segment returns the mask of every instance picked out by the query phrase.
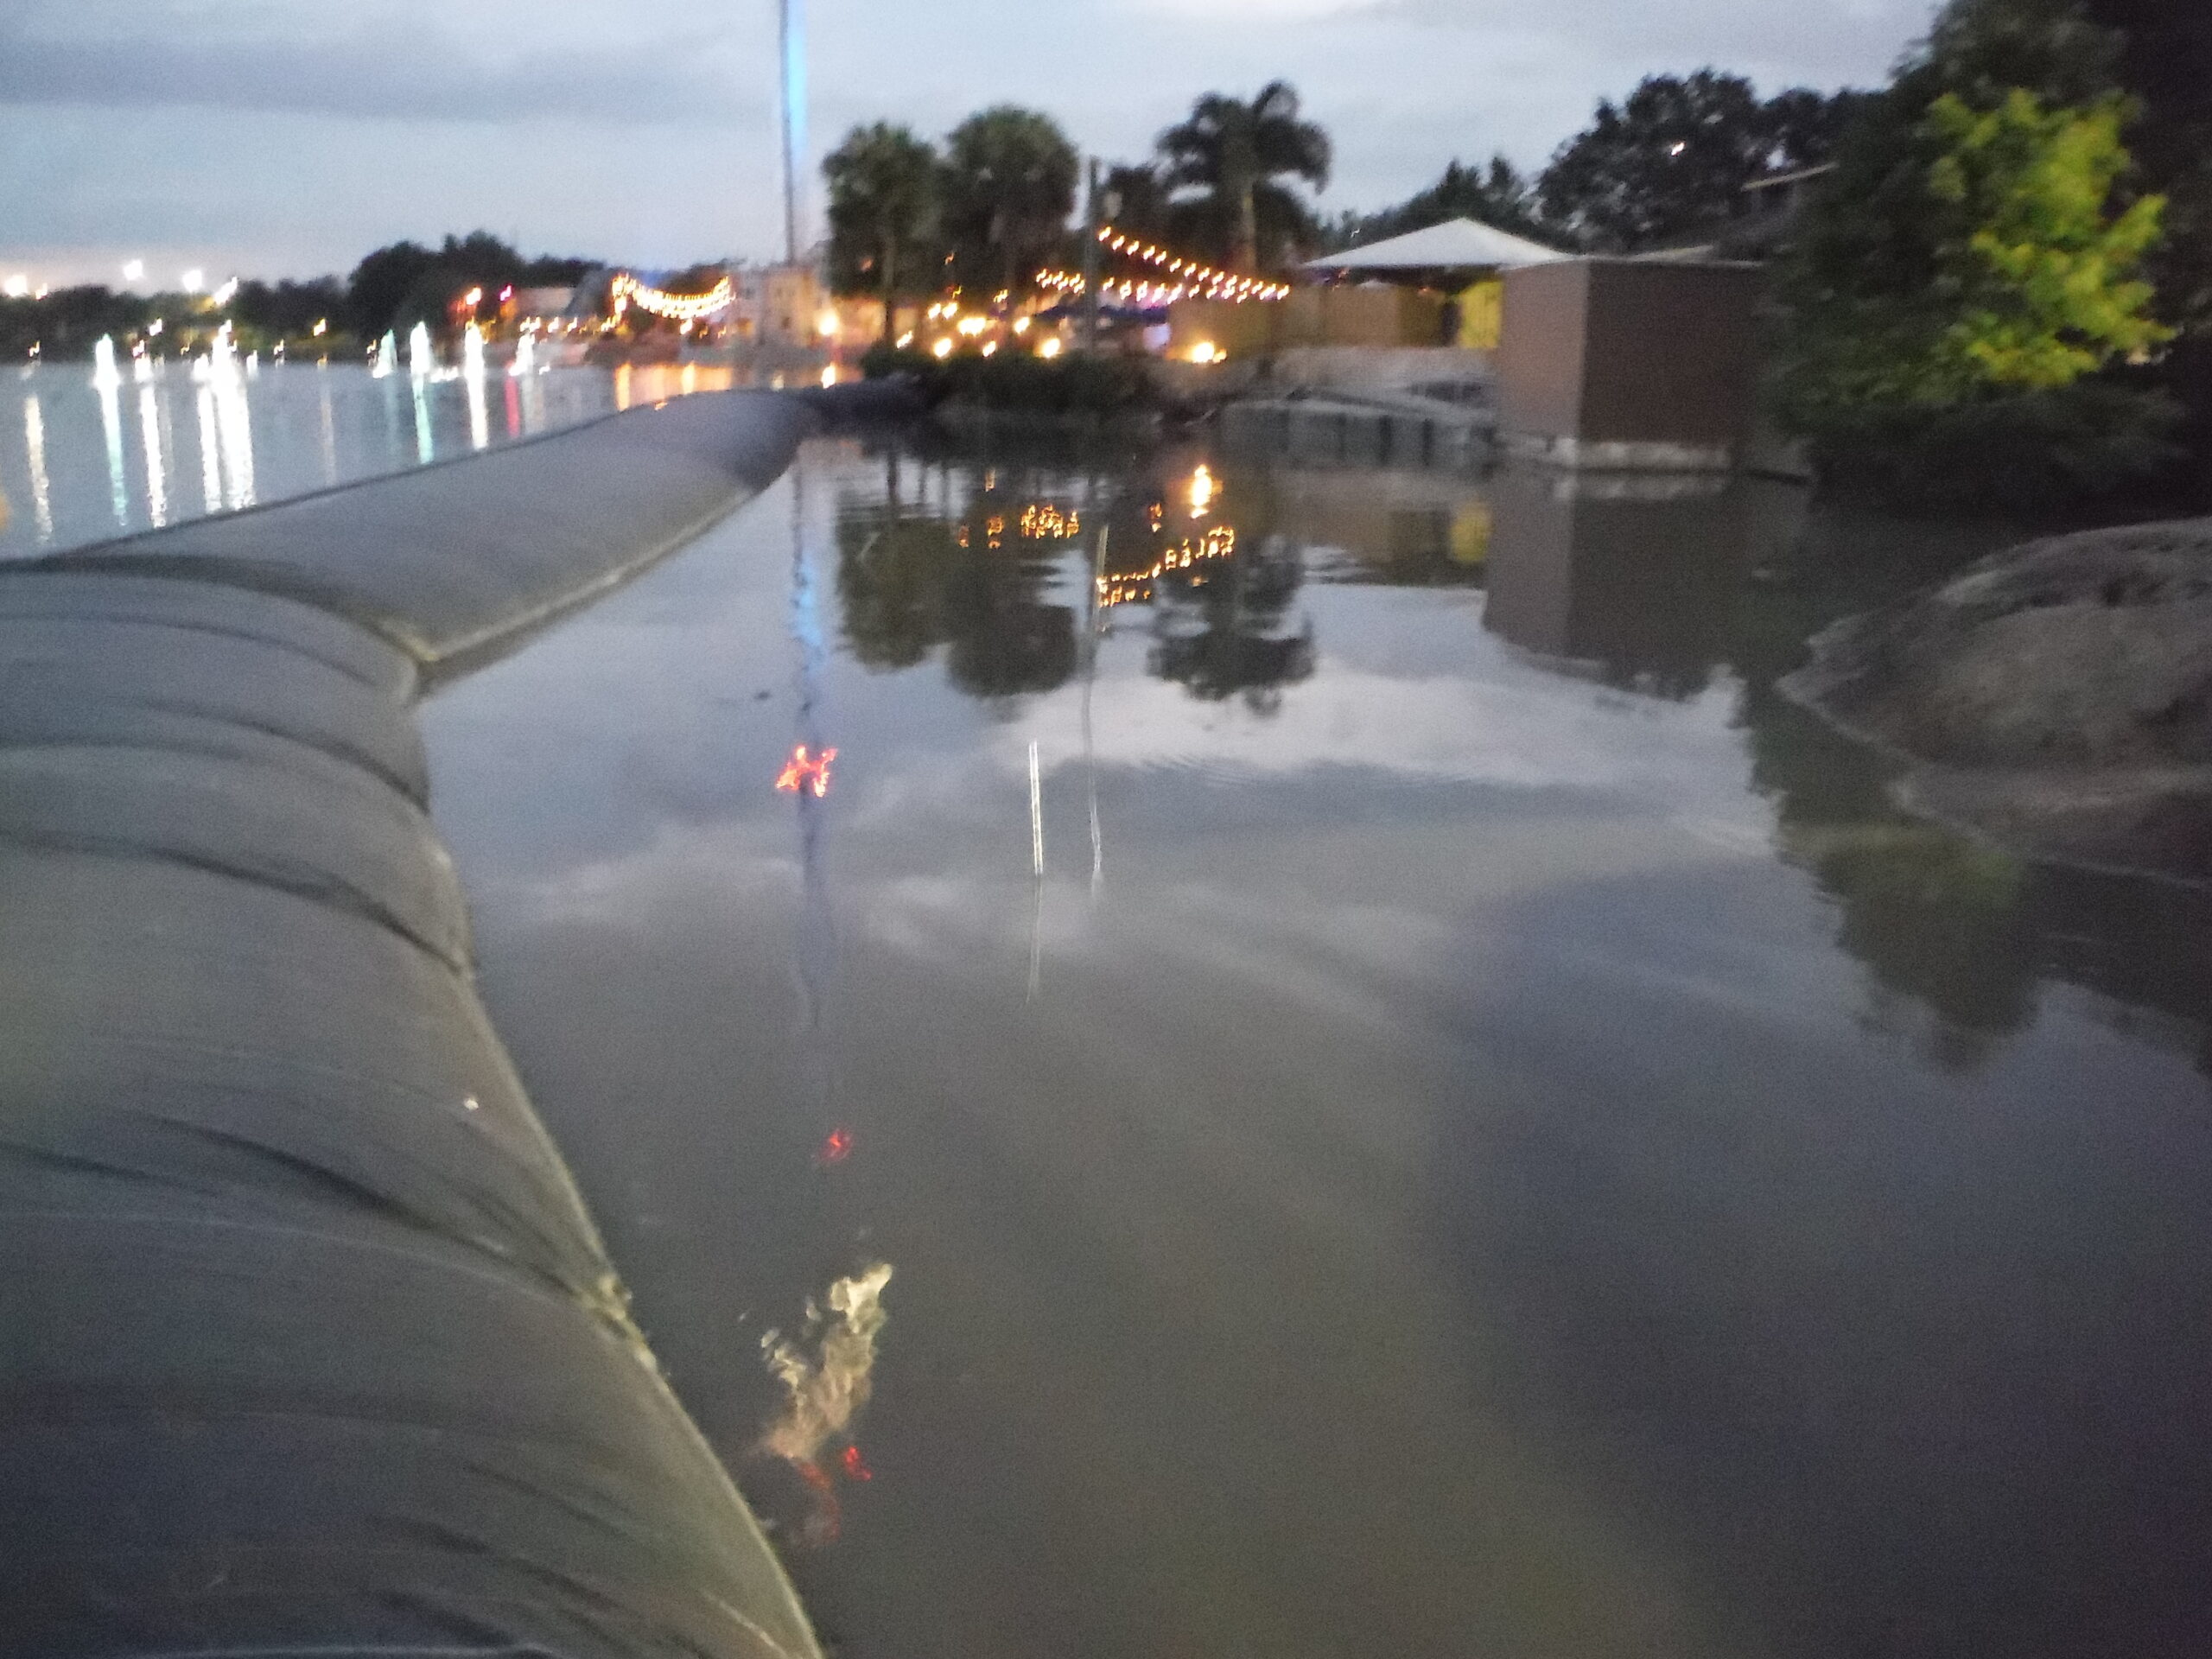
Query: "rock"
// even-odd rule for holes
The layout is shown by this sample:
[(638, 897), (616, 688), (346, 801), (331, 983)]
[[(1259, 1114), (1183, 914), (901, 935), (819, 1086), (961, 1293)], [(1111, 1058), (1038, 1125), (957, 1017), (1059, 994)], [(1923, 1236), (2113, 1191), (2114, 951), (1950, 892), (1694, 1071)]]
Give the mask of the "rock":
[(1914, 763), (1899, 791), (1910, 805), (1974, 830), (2028, 855), (2212, 880), (2212, 518), (2080, 533), (2034, 543), (1983, 561), (1943, 587), (1832, 628), (1815, 640), (1812, 658), (1783, 688), (1848, 730), (1885, 746)]

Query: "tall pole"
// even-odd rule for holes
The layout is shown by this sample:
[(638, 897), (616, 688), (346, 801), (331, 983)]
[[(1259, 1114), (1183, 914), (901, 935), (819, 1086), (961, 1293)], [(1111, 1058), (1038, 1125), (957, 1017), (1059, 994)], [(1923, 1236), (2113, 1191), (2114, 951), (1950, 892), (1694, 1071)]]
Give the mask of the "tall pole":
[(1087, 215), (1083, 262), (1084, 291), (1084, 350), (1095, 355), (1099, 348), (1101, 321), (1101, 253), (1099, 234), (1103, 221), (1099, 161), (1094, 156), (1089, 162)]
[(805, 248), (801, 194), (807, 147), (807, 89), (804, 0), (780, 0), (780, 56), (782, 90), (782, 133), (786, 264), (795, 267), (800, 264)]

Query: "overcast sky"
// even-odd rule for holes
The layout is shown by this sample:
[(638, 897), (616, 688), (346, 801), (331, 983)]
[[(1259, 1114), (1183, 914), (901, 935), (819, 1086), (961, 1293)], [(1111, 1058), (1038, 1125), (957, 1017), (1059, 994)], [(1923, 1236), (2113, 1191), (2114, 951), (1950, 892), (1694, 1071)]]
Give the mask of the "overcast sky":
[[(485, 226), (536, 251), (575, 252), (656, 266), (778, 251), (775, 0), (0, 0), (0, 264), (46, 281), (109, 279), (127, 256), (146, 258), (150, 286), (187, 268), (276, 276), (343, 270), (374, 245)], [(1926, 23), (1930, 0), (811, 0), (812, 135), (817, 156), (855, 120), (893, 118), (935, 136), (978, 106), (1012, 100), (1052, 111), (1087, 150), (1134, 160), (1198, 93), (1290, 79), (1336, 140), (1339, 162), (1323, 209), (1383, 206), (1431, 181), (1453, 156), (1539, 163), (1603, 96), (1624, 94), (1643, 73), (1714, 65), (1747, 74), (1764, 90), (1872, 83)]]

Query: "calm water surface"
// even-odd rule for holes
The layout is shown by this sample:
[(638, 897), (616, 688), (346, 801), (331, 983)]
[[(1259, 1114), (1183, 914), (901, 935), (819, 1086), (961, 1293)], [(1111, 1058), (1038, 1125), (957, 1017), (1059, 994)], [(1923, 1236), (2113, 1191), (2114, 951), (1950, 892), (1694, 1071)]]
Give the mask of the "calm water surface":
[[(2212, 1134), (2206, 905), (2179, 890), (2035, 871), (1885, 810), (1877, 766), (1794, 712), (1770, 687), (1839, 591), (1836, 526), (1778, 487), (1655, 498), (1507, 474), (1485, 481), (1249, 461), (1194, 449), (1092, 466), (934, 459), (821, 441), (777, 490), (634, 586), (428, 704), (438, 811), (476, 902), (486, 993), (538, 1103), (576, 1166), (678, 1389), (777, 1529), (827, 1636), (863, 1659), (1538, 1656), (2199, 1655), (2212, 1649)], [(798, 744), (837, 750), (825, 796), (774, 787)]]

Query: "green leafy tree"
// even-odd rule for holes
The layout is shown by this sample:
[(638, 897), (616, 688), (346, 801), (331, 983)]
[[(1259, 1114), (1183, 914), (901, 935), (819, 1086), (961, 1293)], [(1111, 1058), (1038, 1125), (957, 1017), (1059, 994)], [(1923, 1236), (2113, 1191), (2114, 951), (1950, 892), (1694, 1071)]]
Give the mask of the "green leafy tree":
[(831, 276), (839, 292), (874, 291), (884, 302), (884, 337), (892, 336), (896, 302), (920, 277), (935, 278), (929, 243), (937, 228), (940, 207), (940, 163), (935, 149), (904, 127), (880, 123), (854, 129), (823, 164), (829, 191)]
[(1780, 410), (1831, 472), (1856, 473), (1910, 492), (2007, 498), (2102, 493), (2171, 464), (2171, 400), (2112, 365), (2151, 352), (2164, 340), (2144, 262), (2157, 246), (2163, 202), (2132, 194), (2132, 168), (2121, 133), (2131, 106), (2113, 85), (2120, 42), (2065, 0), (1956, 0), (1844, 145), (1837, 172), (1815, 200), (1783, 276), (1789, 315), (1781, 341)]
[(1775, 168), (1796, 168), (1824, 162), (1858, 110), (1858, 96), (1791, 89), (1764, 103), (1745, 79), (1704, 68), (1687, 77), (1648, 76), (1620, 105), (1601, 100), (1590, 127), (1560, 146), (1541, 175), (1536, 190), (1545, 219), (1594, 251), (1627, 251), (1714, 232), (1739, 210), (1744, 186)]
[(1461, 218), (1470, 218), (1517, 234), (1541, 239), (1549, 233), (1533, 185), (1503, 155), (1494, 156), (1485, 169), (1464, 165), (1456, 159), (1449, 163), (1439, 181), (1396, 207), (1362, 218), (1348, 228), (1347, 241), (1367, 242), (1404, 234)]
[(1951, 93), (1931, 105), (1927, 124), (1945, 151), (1929, 170), (1929, 194), (1959, 220), (1937, 249), (1940, 291), (1957, 309), (1923, 365), (1925, 392), (1946, 402), (1984, 387), (2064, 387), (2119, 355), (2144, 353), (2171, 335), (2148, 315), (2152, 287), (2132, 276), (2158, 238), (2164, 199), (2144, 195), (2114, 218), (2107, 207), (2130, 157), (2120, 137), (2125, 106), (2114, 97), (2086, 109), (2046, 111), (2033, 93), (2015, 87), (1996, 109), (1980, 113)]
[(346, 292), (336, 278), (327, 277), (306, 282), (283, 280), (272, 284), (255, 280), (242, 281), (230, 308), (231, 317), (254, 344), (290, 338), (310, 337), (316, 323), (341, 318)]
[(1115, 165), (1108, 168), (1102, 182), (1102, 218), (1122, 230), (1157, 240), (1174, 238), (1181, 226), (1178, 221), (1168, 186), (1156, 168), (1142, 163)]
[(1321, 126), (1303, 118), (1298, 93), (1288, 83), (1276, 80), (1248, 101), (1216, 92), (1198, 99), (1189, 118), (1160, 135), (1161, 173), (1171, 189), (1200, 192), (1233, 268), (1248, 272), (1261, 269), (1263, 232), (1274, 226), (1269, 252), (1282, 253), (1284, 241), (1311, 241), (1317, 233), (1311, 211), (1284, 181), (1301, 179), (1318, 190), (1326, 187), (1332, 162), (1332, 140)]
[(1075, 205), (1079, 156), (1071, 142), (1049, 116), (1011, 106), (999, 106), (982, 111), (959, 124), (946, 139), (943, 178), (944, 219), (956, 272), (963, 285), (1023, 292), (1042, 264), (1059, 253)]
[(0, 356), (20, 361), (35, 344), (46, 360), (87, 356), (99, 335), (109, 334), (119, 342), (144, 327), (159, 310), (161, 302), (130, 293), (113, 291), (99, 284), (57, 289), (42, 298), (0, 299)]
[(415, 242), (404, 240), (373, 251), (360, 260), (346, 280), (346, 307), (353, 332), (361, 338), (373, 340), (396, 326), (401, 308), (419, 283), (438, 264), (437, 255)]
[(2183, 395), (2193, 412), (2190, 447), (2199, 456), (2212, 455), (2212, 6), (2197, 0), (2084, 0), (2084, 15), (2120, 39), (2117, 78), (2141, 107), (2141, 118), (2129, 131), (2129, 146), (2138, 163), (2142, 187), (2167, 196), (2164, 237), (2145, 264), (2145, 273), (2158, 288), (2158, 313), (2180, 334), (2161, 365), (2161, 381)]

